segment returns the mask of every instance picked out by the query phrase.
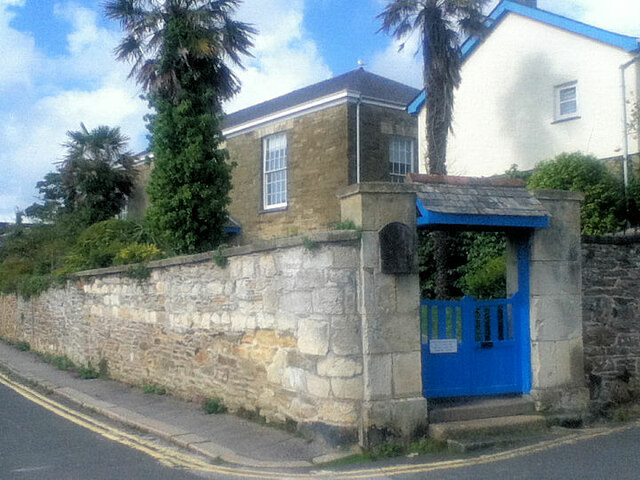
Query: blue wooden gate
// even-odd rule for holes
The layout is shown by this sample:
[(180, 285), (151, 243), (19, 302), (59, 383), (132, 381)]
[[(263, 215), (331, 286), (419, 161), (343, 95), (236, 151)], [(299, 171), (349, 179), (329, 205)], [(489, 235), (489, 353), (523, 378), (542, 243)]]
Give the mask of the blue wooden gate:
[(421, 300), (422, 357), (423, 371), (423, 392), (427, 398), (512, 393), (525, 391), (522, 354), (520, 346), (523, 332), (520, 323), (522, 316), (518, 313), (523, 303), (519, 293), (507, 299), (477, 301), (469, 296), (457, 301)]
[(523, 188), (503, 188), (478, 181), (472, 188), (458, 188), (451, 186), (426, 189), (419, 194), (416, 202), (418, 227), (466, 229), (505, 229), (517, 256), (517, 275), (508, 283), (511, 289), (518, 289), (517, 293), (506, 299), (479, 301), (467, 296), (459, 301), (421, 300), (423, 394), (428, 398), (513, 393), (529, 393), (531, 388), (531, 363), (529, 321), (529, 267), (531, 230), (549, 227), (550, 215), (534, 197)]

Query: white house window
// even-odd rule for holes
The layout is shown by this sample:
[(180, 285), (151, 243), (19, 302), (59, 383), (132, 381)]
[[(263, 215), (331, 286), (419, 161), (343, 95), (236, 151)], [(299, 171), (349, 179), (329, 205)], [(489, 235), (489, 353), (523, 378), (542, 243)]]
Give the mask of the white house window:
[(389, 146), (390, 178), (393, 183), (403, 183), (405, 179), (406, 174), (415, 171), (414, 166), (414, 143), (413, 139), (404, 137), (391, 137)]
[(562, 120), (578, 117), (578, 97), (577, 82), (575, 82), (565, 84), (555, 87), (555, 121)]
[(264, 176), (263, 181), (264, 209), (271, 209), (285, 207), (287, 204), (287, 139), (286, 134), (281, 133), (268, 136), (263, 139), (263, 164)]

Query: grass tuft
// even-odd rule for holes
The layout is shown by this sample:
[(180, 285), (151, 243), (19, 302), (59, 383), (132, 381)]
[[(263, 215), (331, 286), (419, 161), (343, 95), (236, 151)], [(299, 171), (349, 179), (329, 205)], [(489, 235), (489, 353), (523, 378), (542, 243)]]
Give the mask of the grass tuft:
[(151, 383), (147, 383), (143, 385), (143, 393), (148, 394), (165, 395), (166, 393), (166, 387), (157, 384)]

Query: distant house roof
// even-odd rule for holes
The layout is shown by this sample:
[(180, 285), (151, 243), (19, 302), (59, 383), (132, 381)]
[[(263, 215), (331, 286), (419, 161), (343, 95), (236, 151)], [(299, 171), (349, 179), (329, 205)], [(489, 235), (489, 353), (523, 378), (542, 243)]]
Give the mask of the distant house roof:
[[(540, 9), (527, 6), (513, 1), (502, 0), (488, 16), (489, 33), (496, 28), (509, 13), (514, 13), (588, 38), (617, 47), (631, 53), (640, 51), (640, 39), (635, 37), (620, 34), (595, 27), (569, 18)], [(480, 37), (471, 37), (462, 44), (461, 49), (463, 61), (467, 59), (483, 41)], [(426, 100), (426, 95), (423, 89), (411, 102), (408, 107), (408, 112), (414, 115), (420, 112)]]
[(390, 104), (397, 104), (399, 108), (403, 108), (419, 93), (417, 89), (389, 79), (366, 71), (362, 67), (338, 76), (303, 88), (264, 102), (227, 115), (223, 123), (223, 129), (228, 130), (275, 114), (302, 105), (342, 92), (360, 95), (364, 98)]

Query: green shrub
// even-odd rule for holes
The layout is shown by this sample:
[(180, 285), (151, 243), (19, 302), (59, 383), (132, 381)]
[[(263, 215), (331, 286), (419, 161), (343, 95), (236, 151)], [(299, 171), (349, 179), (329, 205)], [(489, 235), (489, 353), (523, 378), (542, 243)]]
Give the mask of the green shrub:
[[(472, 295), (478, 298), (503, 298), (506, 293), (506, 264), (505, 260), (506, 238), (503, 233), (483, 232), (461, 232), (452, 234), (452, 255), (449, 276), (453, 284), (452, 291), (454, 299), (467, 295)], [(419, 231), (418, 249), (421, 290), (422, 298), (435, 298), (436, 271), (435, 266), (435, 243), (429, 231)]]
[(223, 405), (222, 400), (216, 398), (211, 399), (206, 399), (203, 405), (203, 409), (206, 414), (219, 414), (227, 412), (227, 407)]
[(162, 258), (165, 253), (154, 244), (140, 243), (133, 243), (122, 248), (115, 257), (114, 262), (115, 265), (120, 265), (136, 263), (143, 263)]
[(20, 294), (23, 298), (28, 298), (36, 296), (45, 291), (55, 284), (57, 283), (56, 278), (52, 275), (31, 275), (29, 276), (24, 276), (18, 280), (16, 293)]
[(130, 245), (144, 240), (144, 233), (142, 227), (134, 222), (117, 219), (110, 219), (93, 225), (84, 230), (80, 235), (70, 254), (65, 259), (65, 272), (70, 272), (111, 266), (119, 252)]
[(30, 345), (28, 342), (24, 341), (20, 341), (15, 344), (16, 348), (21, 351), (30, 351)]
[[(25, 296), (30, 296), (38, 293), (51, 284), (57, 281), (64, 258), (68, 253), (76, 238), (76, 225), (64, 215), (57, 219), (57, 224), (17, 225), (11, 226), (3, 240), (3, 244), (0, 250), (0, 291), (7, 293), (16, 293)], [(39, 277), (31, 281), (26, 279), (32, 276)]]
[(457, 271), (459, 288), (467, 295), (472, 295), (476, 298), (481, 299), (504, 298), (506, 294), (506, 238), (503, 233), (483, 232), (464, 232), (461, 236), (461, 248), (466, 258), (466, 263), (460, 266)]
[(472, 295), (478, 299), (504, 298), (506, 294), (506, 264), (505, 257), (501, 256), (502, 257), (490, 258), (483, 267), (468, 270), (461, 278), (461, 283), (466, 294)]
[(585, 197), (581, 210), (582, 232), (586, 234), (603, 234), (617, 231), (624, 222), (625, 215), (624, 208), (624, 196), (622, 182), (614, 176), (603, 162), (590, 155), (585, 155), (578, 152), (560, 154), (553, 159), (541, 163), (537, 166), (527, 184), (529, 189), (553, 189), (573, 191), (584, 193)]

